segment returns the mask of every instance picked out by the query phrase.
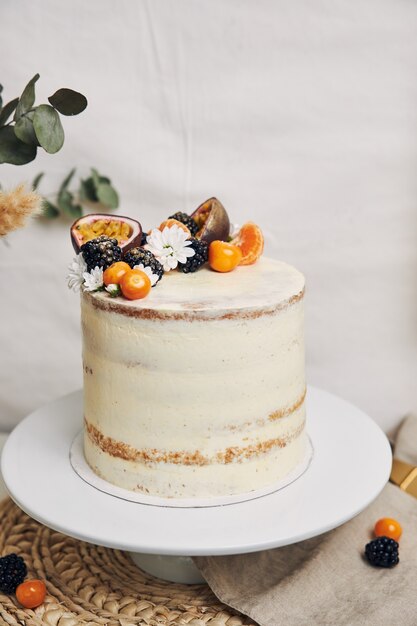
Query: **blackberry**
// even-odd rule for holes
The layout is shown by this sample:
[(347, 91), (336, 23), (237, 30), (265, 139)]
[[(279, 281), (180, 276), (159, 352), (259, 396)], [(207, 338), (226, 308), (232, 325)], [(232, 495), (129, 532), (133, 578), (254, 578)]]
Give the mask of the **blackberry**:
[(169, 219), (175, 219), (180, 222), (187, 226), (190, 231), (193, 237), (198, 231), (199, 227), (196, 221), (190, 216), (183, 212), (178, 212), (173, 215), (169, 216)]
[(122, 256), (121, 249), (118, 245), (117, 239), (108, 237), (104, 235), (100, 235), (100, 236), (87, 242), (81, 246), (80, 250), (87, 265), (88, 272), (97, 266), (102, 268), (104, 270), (115, 262), (120, 261)]
[(202, 265), (208, 261), (208, 251), (209, 247), (207, 243), (204, 241), (199, 240), (195, 238), (188, 239), (192, 242), (190, 247), (194, 249), (195, 255), (191, 257), (188, 257), (186, 263), (178, 263), (178, 269), (184, 273), (190, 273), (194, 272), (199, 269)]
[(24, 580), (27, 574), (27, 568), (23, 558), (13, 553), (0, 558), (0, 591), (6, 594), (10, 594), (14, 593), (18, 585), (20, 585)]
[(146, 240), (148, 235), (148, 233), (142, 231), (141, 238), (140, 246), (144, 246), (146, 244)]
[(161, 279), (164, 272), (163, 267), (153, 254), (153, 253), (141, 247), (137, 247), (129, 250), (125, 255), (123, 259), (132, 268), (136, 265), (142, 264), (146, 267), (150, 267), (153, 273), (159, 276), (157, 283)]
[(399, 563), (399, 553), (398, 551), (399, 545), (395, 540), (385, 536), (381, 536), (367, 544), (365, 548), (365, 556), (371, 565), (387, 568), (393, 567)]

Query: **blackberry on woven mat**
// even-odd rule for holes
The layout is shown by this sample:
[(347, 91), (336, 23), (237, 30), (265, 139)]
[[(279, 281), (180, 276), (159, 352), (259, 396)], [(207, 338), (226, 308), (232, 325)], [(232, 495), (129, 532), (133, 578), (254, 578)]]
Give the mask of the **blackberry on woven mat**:
[(194, 249), (195, 255), (191, 257), (188, 257), (186, 263), (178, 263), (178, 269), (184, 273), (191, 273), (196, 271), (203, 265), (208, 261), (208, 253), (209, 247), (207, 243), (203, 241), (199, 240), (195, 238), (190, 238), (191, 243), (190, 248)]
[(143, 264), (144, 267), (150, 267), (153, 273), (159, 276), (158, 283), (161, 278), (164, 272), (163, 266), (161, 264), (156, 258), (153, 253), (141, 247), (133, 248), (126, 253), (123, 259), (132, 269), (136, 265)]
[(115, 262), (120, 261), (122, 257), (121, 249), (118, 244), (117, 239), (107, 237), (106, 235), (102, 235), (87, 242), (81, 246), (80, 250), (87, 265), (88, 272), (98, 266), (104, 270)]
[(189, 229), (192, 236), (193, 236), (198, 232), (199, 228), (196, 221), (190, 216), (183, 212), (178, 212), (168, 217), (168, 219), (175, 219), (180, 222), (184, 224)]
[(20, 585), (24, 580), (27, 574), (27, 568), (23, 558), (13, 553), (0, 558), (0, 591), (3, 593), (10, 594), (14, 593), (18, 585)]
[(395, 566), (399, 561), (399, 550), (398, 552), (399, 545), (396, 541), (386, 536), (382, 536), (368, 543), (365, 548), (365, 555), (370, 564), (379, 567), (389, 568)]

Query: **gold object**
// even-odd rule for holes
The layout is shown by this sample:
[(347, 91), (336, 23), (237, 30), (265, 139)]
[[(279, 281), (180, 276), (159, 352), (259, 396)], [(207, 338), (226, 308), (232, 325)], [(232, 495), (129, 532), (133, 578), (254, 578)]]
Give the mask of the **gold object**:
[(398, 486), (407, 493), (417, 498), (417, 467), (413, 465), (394, 458), (390, 477), (390, 481)]

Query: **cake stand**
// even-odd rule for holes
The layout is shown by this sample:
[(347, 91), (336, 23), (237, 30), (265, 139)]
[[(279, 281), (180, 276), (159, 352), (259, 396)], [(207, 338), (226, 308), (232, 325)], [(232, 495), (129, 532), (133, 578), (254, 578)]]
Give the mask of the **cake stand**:
[(12, 499), (30, 516), (49, 527), (83, 541), (131, 552), (136, 563), (154, 575), (177, 582), (199, 582), (203, 579), (189, 557), (246, 553), (284, 546), (307, 539), (339, 526), (359, 513), (376, 498), (388, 480), (391, 467), (391, 450), (385, 434), (367, 415), (349, 403), (327, 392), (310, 386), (307, 395), (307, 415), (308, 431), (314, 450), (314, 456), (307, 470), (296, 480), (282, 489), (261, 497), (230, 505), (192, 508), (146, 505), (110, 495), (89, 484), (75, 472), (70, 462), (70, 447), (82, 427), (82, 393), (78, 391), (37, 410), (21, 422), (9, 436), (2, 453), (1, 465), (4, 481)]

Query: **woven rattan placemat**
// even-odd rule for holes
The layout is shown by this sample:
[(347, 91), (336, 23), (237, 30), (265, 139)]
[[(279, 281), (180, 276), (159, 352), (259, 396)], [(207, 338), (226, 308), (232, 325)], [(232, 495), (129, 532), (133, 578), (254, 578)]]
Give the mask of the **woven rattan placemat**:
[(226, 626), (255, 625), (252, 621), (220, 603), (207, 585), (184, 585), (163, 581), (145, 573), (134, 564), (126, 553), (93, 545), (70, 538), (41, 525), (22, 512), (10, 499), (0, 502), (0, 554), (16, 553), (23, 557), (28, 567), (28, 577), (45, 579), (48, 594), (44, 604), (34, 610), (20, 608), (14, 596), (0, 595), (0, 623), (9, 625), (40, 626), (91, 626), (99, 625), (118, 626), (155, 625)]

